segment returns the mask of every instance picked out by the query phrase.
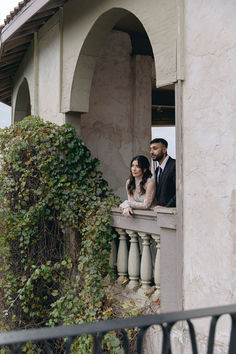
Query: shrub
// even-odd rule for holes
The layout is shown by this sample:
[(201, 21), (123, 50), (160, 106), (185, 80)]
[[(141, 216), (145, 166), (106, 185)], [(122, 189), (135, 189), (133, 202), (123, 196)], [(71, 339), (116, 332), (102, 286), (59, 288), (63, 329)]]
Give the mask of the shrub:
[[(117, 201), (97, 168), (99, 161), (90, 157), (90, 152), (76, 135), (74, 129), (67, 125), (60, 126), (43, 120), (38, 117), (30, 116), (15, 125), (0, 131), (0, 152), (1, 156), (0, 187), (0, 221), (1, 283), (3, 314), (2, 323), (5, 329), (36, 327), (44, 325), (70, 324), (93, 321), (102, 318), (102, 311), (105, 298), (102, 281), (106, 274), (110, 272), (108, 263), (111, 241), (113, 237), (110, 225), (110, 209)], [(81, 352), (86, 352), (90, 342), (89, 338), (82, 338), (80, 344)]]

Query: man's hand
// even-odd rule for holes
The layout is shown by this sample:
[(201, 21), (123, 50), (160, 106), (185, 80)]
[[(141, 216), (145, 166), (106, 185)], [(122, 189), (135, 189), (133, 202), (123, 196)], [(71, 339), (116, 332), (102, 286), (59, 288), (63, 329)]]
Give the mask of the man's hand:
[(158, 209), (162, 208), (166, 208), (164, 206), (156, 205), (153, 209), (154, 211), (158, 211)]

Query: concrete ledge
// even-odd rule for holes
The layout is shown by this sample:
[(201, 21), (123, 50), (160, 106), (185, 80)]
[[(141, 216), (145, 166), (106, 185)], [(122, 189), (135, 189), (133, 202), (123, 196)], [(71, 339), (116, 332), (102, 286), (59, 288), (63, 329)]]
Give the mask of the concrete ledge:
[(119, 208), (112, 208), (111, 213), (112, 218), (111, 225), (111, 226), (128, 230), (133, 230), (139, 232), (145, 232), (150, 234), (152, 233), (156, 234), (160, 234), (160, 228), (158, 224), (157, 223), (157, 214), (152, 210), (134, 210), (134, 215), (132, 218), (128, 218), (124, 216), (123, 215), (120, 211)]
[(177, 223), (177, 215), (176, 208), (155, 207), (154, 209), (148, 210), (133, 210), (134, 214), (133, 218), (128, 218), (123, 215), (118, 208), (112, 208), (111, 211), (112, 220), (111, 222), (111, 226), (116, 227), (137, 231), (149, 233), (160, 234), (160, 228), (165, 228), (175, 230)]
[(172, 229), (176, 230), (177, 226), (177, 213), (176, 208), (154, 207), (156, 208), (153, 209), (157, 216), (157, 220), (158, 224), (161, 228), (165, 228)]

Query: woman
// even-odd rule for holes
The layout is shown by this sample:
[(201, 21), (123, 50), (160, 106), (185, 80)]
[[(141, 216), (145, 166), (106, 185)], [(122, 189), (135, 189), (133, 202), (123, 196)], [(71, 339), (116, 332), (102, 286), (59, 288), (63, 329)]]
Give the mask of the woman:
[(151, 178), (152, 174), (150, 170), (150, 165), (148, 160), (144, 155), (139, 155), (134, 157), (131, 161), (130, 168), (130, 176), (126, 183), (126, 189), (128, 197), (128, 200), (126, 200), (120, 205), (120, 209), (126, 217), (132, 217), (133, 211), (132, 209), (148, 209), (153, 206), (153, 202), (155, 197), (155, 181)]

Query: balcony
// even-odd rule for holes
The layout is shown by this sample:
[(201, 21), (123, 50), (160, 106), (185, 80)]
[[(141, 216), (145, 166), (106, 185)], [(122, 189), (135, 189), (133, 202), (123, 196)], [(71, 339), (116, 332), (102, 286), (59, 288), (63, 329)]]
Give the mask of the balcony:
[(161, 310), (176, 310), (179, 308), (178, 299), (178, 263), (179, 257), (178, 253), (176, 228), (177, 220), (176, 208), (156, 208), (153, 210), (134, 210), (134, 216), (131, 218), (124, 217), (118, 208), (112, 208), (111, 213), (112, 219), (111, 224), (117, 234), (118, 239), (113, 241), (110, 260), (110, 264), (117, 272), (118, 278), (118, 282), (126, 280), (126, 288), (136, 290), (138, 294), (146, 294), (151, 287), (154, 287), (153, 299), (160, 298), (161, 306)]

